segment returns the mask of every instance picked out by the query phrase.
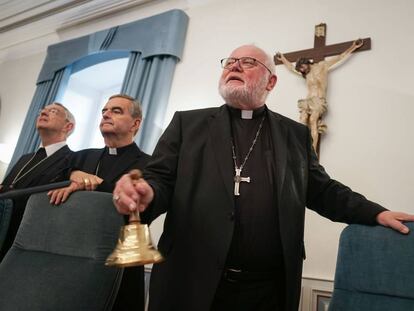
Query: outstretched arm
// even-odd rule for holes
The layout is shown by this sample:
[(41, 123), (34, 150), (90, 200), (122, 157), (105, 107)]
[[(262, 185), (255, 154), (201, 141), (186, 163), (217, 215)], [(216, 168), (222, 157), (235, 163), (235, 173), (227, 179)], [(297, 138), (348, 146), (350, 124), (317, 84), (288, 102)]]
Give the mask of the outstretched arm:
[(281, 52), (277, 52), (276, 54), (276, 58), (283, 63), (288, 70), (292, 72), (301, 76), (302, 76), (302, 74), (296, 71), (295, 68), (292, 63), (288, 60), (286, 58)]
[(331, 58), (325, 61), (329, 68), (336, 64), (341, 63), (347, 59), (348, 59), (352, 52), (353, 52), (364, 44), (362, 39), (358, 39), (354, 41), (353, 41), (352, 45), (349, 48), (339, 55)]

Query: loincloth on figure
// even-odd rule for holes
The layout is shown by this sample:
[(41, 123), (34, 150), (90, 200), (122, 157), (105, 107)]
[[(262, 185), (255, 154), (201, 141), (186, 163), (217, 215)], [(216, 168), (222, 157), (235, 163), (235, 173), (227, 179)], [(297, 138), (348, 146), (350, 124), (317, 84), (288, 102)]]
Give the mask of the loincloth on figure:
[(311, 98), (302, 99), (298, 100), (298, 105), (299, 109), (302, 113), (302, 110), (308, 114), (315, 114), (315, 113), (321, 116), (327, 111), (327, 103), (325, 98), (313, 97), (309, 97)]
[(309, 115), (315, 115), (315, 114), (319, 116), (318, 125), (318, 132), (322, 134), (326, 131), (327, 127), (327, 126), (321, 119), (323, 115), (327, 110), (327, 103), (325, 98), (321, 98), (314, 96), (316, 97), (312, 97), (298, 100), (298, 107), (301, 114), (305, 113)]

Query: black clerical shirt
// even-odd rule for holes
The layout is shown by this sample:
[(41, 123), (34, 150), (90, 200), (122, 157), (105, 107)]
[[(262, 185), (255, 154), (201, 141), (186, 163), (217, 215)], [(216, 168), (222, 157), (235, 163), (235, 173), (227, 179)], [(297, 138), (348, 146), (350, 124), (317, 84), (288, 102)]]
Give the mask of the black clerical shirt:
[(255, 110), (251, 119), (241, 119), (241, 110), (229, 107), (229, 112), (237, 164), (238, 168), (244, 160), (251, 146), (263, 117), (265, 116), (263, 125), (255, 145), (241, 173), (241, 177), (250, 177), (250, 183), (240, 182), (240, 195), (234, 197), (235, 203), (235, 227), (232, 241), (226, 264), (227, 268), (239, 269), (247, 271), (260, 271), (279, 270), (282, 266), (282, 248), (280, 238), (278, 212), (276, 203), (276, 194), (273, 175), (274, 171), (273, 163), (274, 159), (273, 148), (267, 113), (267, 108), (264, 106)]
[(125, 161), (124, 154), (129, 152), (133, 153), (133, 151), (136, 147), (135, 143), (118, 148), (113, 148), (115, 151), (115, 153), (111, 155), (110, 148), (106, 147), (105, 146), (104, 151), (101, 156), (98, 163), (94, 174), (103, 179), (103, 183), (98, 186), (96, 190), (104, 192), (112, 192), (115, 186), (114, 181), (111, 182), (115, 176), (119, 175), (119, 170), (124, 170), (124, 165), (123, 161)]
[(131, 144), (123, 147), (118, 148), (114, 148), (116, 153), (114, 154), (110, 154), (109, 149), (108, 147), (105, 147), (98, 165), (97, 168), (96, 175), (105, 180), (109, 178), (114, 167), (120, 166), (119, 165), (118, 161), (122, 160), (121, 156), (130, 150), (135, 148), (134, 143)]

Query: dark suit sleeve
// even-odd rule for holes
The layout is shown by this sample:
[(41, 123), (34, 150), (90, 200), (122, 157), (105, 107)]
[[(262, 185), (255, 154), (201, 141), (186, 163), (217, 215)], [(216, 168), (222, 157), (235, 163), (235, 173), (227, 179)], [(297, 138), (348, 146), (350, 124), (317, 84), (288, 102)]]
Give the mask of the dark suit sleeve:
[(59, 163), (56, 167), (56, 171), (55, 176), (51, 178), (50, 182), (57, 182), (67, 180), (69, 180), (71, 169), (71, 165), (74, 154), (75, 153), (69, 150), (68, 150)]
[[(78, 170), (84, 171), (88, 173), (92, 173), (94, 171), (96, 164), (94, 163), (95, 159), (95, 154), (94, 149), (86, 149), (75, 152), (74, 153), (71, 159), (70, 166), (71, 167), (70, 172)], [(91, 161), (94, 164), (90, 164)], [(92, 160), (90, 159), (92, 156)]]
[[(98, 164), (101, 153), (101, 149), (85, 149), (75, 152), (73, 155), (70, 162), (70, 168), (68, 171), (68, 177), (70, 178), (71, 173), (78, 170), (90, 174), (95, 174), (96, 168)], [(108, 191), (111, 192), (113, 191)]]
[(177, 171), (177, 166), (181, 145), (181, 122), (180, 113), (176, 111), (171, 122), (159, 140), (149, 163), (144, 172), (144, 177), (153, 189), (154, 191), (154, 199), (152, 203), (149, 207), (141, 216), (146, 223), (149, 223), (161, 214), (167, 211), (170, 203), (175, 184)]
[(99, 184), (95, 190), (101, 192), (105, 192), (109, 193), (113, 192), (113, 191), (115, 187), (116, 182), (109, 182), (105, 180), (103, 180), (103, 181), (100, 185)]
[(377, 224), (376, 217), (379, 213), (387, 210), (378, 204), (368, 200), (362, 195), (353, 191), (348, 187), (335, 180), (331, 179), (324, 169), (319, 163), (316, 155), (312, 147), (310, 135), (309, 133), (308, 140), (309, 173), (308, 178), (307, 207), (315, 211), (321, 215), (328, 218), (333, 221), (374, 225)]

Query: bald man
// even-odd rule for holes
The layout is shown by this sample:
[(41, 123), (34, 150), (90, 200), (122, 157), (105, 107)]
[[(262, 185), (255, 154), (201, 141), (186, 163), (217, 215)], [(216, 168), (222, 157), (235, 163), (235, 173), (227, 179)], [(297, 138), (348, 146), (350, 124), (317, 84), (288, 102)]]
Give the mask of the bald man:
[(250, 45), (237, 48), (221, 62), (223, 70), (219, 83), (219, 91), (225, 102), (222, 107), (177, 112), (159, 141), (142, 179), (132, 184), (130, 175), (125, 175), (118, 181), (114, 191), (114, 200), (119, 213), (126, 214), (138, 209), (142, 218), (149, 222), (166, 211), (163, 233), (158, 246), (166, 261), (154, 266), (151, 277), (149, 310), (212, 311), (244, 310), (265, 311), (297, 311), (300, 297), (302, 264), (305, 254), (303, 241), (305, 206), (334, 221), (389, 226), (403, 233), (409, 232), (402, 220), (414, 220), (414, 216), (389, 211), (329, 177), (317, 160), (308, 128), (268, 109), (265, 103), (267, 96), (277, 83), (272, 60), (262, 49)]

